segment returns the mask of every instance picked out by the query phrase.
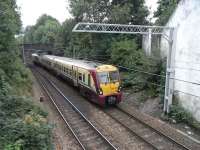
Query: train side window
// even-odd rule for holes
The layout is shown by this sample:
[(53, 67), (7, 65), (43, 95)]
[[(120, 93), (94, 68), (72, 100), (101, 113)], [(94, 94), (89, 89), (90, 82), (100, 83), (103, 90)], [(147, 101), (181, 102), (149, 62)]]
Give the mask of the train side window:
[(85, 82), (85, 74), (83, 74), (83, 82)]
[(90, 88), (91, 84), (90, 73), (89, 75), (88, 73), (88, 85)]
[(81, 82), (82, 80), (82, 74), (80, 72), (78, 78)]
[(70, 68), (69, 73), (71, 76), (72, 74), (72, 70)]

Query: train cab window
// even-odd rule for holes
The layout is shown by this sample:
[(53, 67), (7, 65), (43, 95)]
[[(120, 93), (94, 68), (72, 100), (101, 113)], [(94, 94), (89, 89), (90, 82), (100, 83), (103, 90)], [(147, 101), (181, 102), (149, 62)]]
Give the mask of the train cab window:
[(81, 82), (82, 80), (82, 74), (80, 72), (78, 78)]
[(113, 72), (109, 72), (110, 83), (111, 82), (115, 82), (119, 81), (119, 72), (117, 71), (111, 71)]
[(109, 83), (109, 81), (108, 72), (100, 72), (99, 71), (98, 76), (100, 83)]

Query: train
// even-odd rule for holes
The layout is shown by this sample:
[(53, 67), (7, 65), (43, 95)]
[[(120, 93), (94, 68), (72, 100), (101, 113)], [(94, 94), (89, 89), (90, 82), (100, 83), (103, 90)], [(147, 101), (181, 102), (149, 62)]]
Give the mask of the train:
[(32, 55), (32, 59), (33, 63), (41, 66), (56, 73), (57, 76), (60, 76), (69, 82), (72, 83), (73, 86), (78, 88), (81, 94), (86, 97), (93, 102), (96, 103), (101, 106), (114, 105), (119, 104), (122, 100), (122, 96), (120, 76), (118, 68), (112, 65), (109, 65), (98, 63), (91, 61), (75, 59), (64, 57), (49, 55), (40, 55), (35, 53), (33, 54)]

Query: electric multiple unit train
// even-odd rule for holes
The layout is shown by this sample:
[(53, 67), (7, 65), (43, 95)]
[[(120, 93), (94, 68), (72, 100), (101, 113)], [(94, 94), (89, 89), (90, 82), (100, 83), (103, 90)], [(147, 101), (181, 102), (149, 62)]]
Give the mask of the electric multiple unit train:
[(54, 72), (59, 76), (61, 76), (73, 84), (73, 86), (77, 87), (80, 91), (82, 95), (86, 97), (90, 100), (102, 106), (108, 105), (111, 104), (116, 104), (120, 103), (122, 99), (122, 95), (120, 83), (120, 79), (119, 72), (117, 68), (111, 65), (107, 65), (90, 61), (80, 60), (63, 57), (54, 56), (50, 55), (44, 55), (32, 54), (32, 58), (34, 63), (42, 66)]

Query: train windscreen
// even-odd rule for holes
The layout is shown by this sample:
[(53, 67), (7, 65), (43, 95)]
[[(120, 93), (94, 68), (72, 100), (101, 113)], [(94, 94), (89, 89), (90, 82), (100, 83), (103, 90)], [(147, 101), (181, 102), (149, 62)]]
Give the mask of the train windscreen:
[(119, 81), (119, 72), (117, 71), (113, 71), (111, 72), (99, 72), (98, 74), (98, 78), (101, 84), (102, 83), (106, 83), (115, 82)]

